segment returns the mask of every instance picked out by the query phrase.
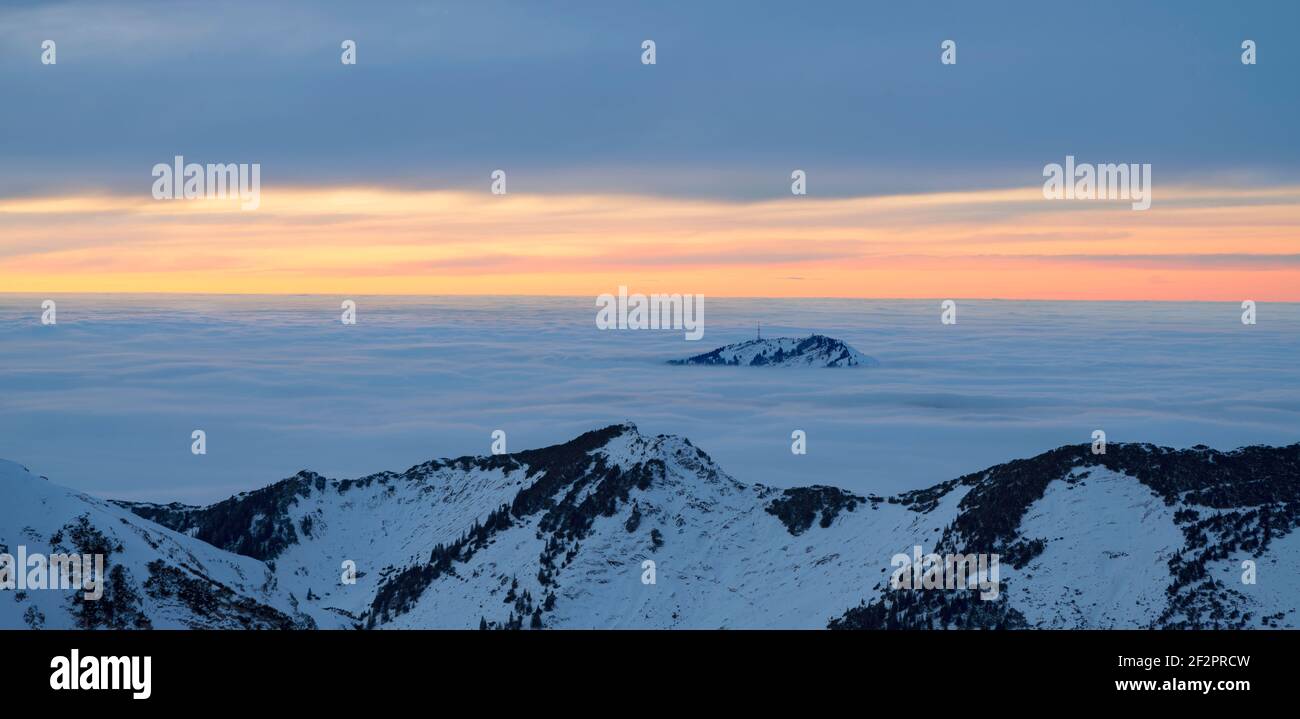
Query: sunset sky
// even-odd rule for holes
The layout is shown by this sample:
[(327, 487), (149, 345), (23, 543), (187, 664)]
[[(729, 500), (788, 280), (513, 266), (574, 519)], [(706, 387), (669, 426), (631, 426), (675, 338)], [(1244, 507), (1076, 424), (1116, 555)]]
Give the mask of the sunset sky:
[[(1300, 17), (1295, 3), (1207, 4), (1191, 17), (1176, 3), (1089, 3), (1087, 8), (1042, 8), (1040, 3), (927, 3), (915, 8), (869, 3), (584, 3), (422, 2), (369, 7), (345, 2), (300, 2), (269, 10), (258, 3), (115, 2), (10, 2), (0, 14), (0, 292), (137, 292), (596, 295), (624, 285), (640, 290), (739, 296), (934, 297), (1300, 301), (1300, 93), (1295, 92), (1300, 49), (1289, 36)], [(1090, 163), (1151, 163), (1154, 181), (1152, 208), (1138, 213), (1125, 202), (1044, 200), (1041, 169), (1069, 154)], [(154, 201), (150, 168), (179, 154), (198, 163), (261, 163), (261, 207), (244, 213), (233, 201)], [(58, 42), (58, 64), (41, 65), (40, 46), (46, 38)], [(958, 42), (958, 65), (940, 65), (940, 42)], [(790, 172), (808, 172), (808, 195), (790, 195)], [(358, 42), (357, 66), (339, 64), (343, 39)], [(491, 195), (489, 174), (506, 170), (509, 194)], [(1258, 43), (1258, 65), (1240, 64), (1242, 40)], [(644, 39), (657, 41), (657, 64), (639, 63)]]

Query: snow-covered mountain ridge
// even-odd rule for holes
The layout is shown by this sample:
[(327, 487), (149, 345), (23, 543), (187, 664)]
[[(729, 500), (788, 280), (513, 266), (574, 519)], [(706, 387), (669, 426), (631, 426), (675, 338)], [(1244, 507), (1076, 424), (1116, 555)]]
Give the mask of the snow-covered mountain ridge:
[[(24, 475), (28, 506), (46, 504), (50, 519), (24, 529), (23, 513), (0, 514), (0, 541), (36, 543), (83, 514), (108, 537), (154, 539), (114, 556), (124, 557), (153, 626), (240, 626), (240, 613), (223, 605), (187, 613), (149, 594), (150, 563), (156, 560), (198, 582), (199, 575), (285, 617), (277, 626), (448, 627), (1035, 627), (1176, 627), (1295, 626), (1300, 572), (1300, 446), (1176, 450), (1138, 444), (1112, 444), (1099, 456), (1088, 445), (1068, 446), (893, 497), (863, 496), (822, 484), (785, 490), (738, 482), (685, 437), (644, 435), (629, 423), (588, 432), (564, 444), (511, 454), (438, 460), (356, 479), (328, 479), (309, 471), (206, 507), (101, 502)], [(981, 601), (974, 590), (894, 590), (886, 588), (893, 556), (919, 545), (927, 551), (999, 553), (1002, 591), (996, 600)], [(1257, 565), (1256, 583), (1241, 582), (1245, 559)], [(355, 583), (344, 582), (347, 563), (355, 563)], [(3, 475), (5, 497), (19, 477)], [(24, 626), (2, 613), (3, 626)]]

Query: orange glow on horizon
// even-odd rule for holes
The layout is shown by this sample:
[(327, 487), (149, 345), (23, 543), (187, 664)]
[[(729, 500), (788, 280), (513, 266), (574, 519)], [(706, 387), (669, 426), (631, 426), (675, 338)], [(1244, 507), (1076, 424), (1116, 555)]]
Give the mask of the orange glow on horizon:
[(715, 296), (1207, 300), (1300, 301), (1300, 187), (1229, 190), (1158, 187), (1152, 209), (1139, 213), (1123, 202), (1044, 201), (1039, 188), (832, 199), (793, 196), (757, 202), (694, 200), (628, 195), (538, 195), (309, 187), (263, 189), (260, 209), (241, 213), (237, 201), (156, 201), (149, 198), (104, 195), (0, 199), (0, 292), (161, 292), (309, 294), (597, 295), (623, 285), (642, 292), (689, 292)]

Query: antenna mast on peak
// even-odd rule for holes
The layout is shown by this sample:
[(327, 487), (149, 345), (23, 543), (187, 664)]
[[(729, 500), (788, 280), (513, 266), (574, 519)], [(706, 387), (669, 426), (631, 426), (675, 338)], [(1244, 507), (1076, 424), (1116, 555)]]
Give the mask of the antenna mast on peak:
[(757, 338), (760, 342), (761, 340), (761, 320), (758, 324), (757, 331)]

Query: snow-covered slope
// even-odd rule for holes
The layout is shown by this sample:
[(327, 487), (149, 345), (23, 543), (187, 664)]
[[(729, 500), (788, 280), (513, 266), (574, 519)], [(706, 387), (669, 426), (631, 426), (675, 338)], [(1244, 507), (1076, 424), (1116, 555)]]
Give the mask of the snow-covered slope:
[(0, 459), (0, 554), (9, 554), (16, 563), (20, 553), (48, 558), (51, 554), (104, 554), (103, 597), (87, 602), (82, 588), (21, 588), (15, 572), (12, 588), (0, 593), (0, 628), (286, 628), (315, 626), (310, 617), (297, 610), (295, 597), (278, 589), (276, 577), (263, 562), (221, 550), (148, 521), (119, 506), (54, 485), (17, 464)]
[(880, 590), (831, 624), (843, 628), (927, 628), (931, 626), (1233, 628), (1300, 626), (1300, 562), (1294, 530), (1300, 522), (1300, 444), (1278, 447), (1252, 446), (1224, 453), (1201, 446), (1179, 451), (1145, 444), (1110, 444), (1103, 455), (1094, 455), (1088, 445), (1062, 447), (1028, 459), (1014, 461), (925, 490), (934, 500), (965, 489), (959, 512), (938, 538), (936, 553), (995, 552), (1001, 556), (1001, 596), (993, 602), (970, 601), (970, 592)]
[(724, 346), (706, 353), (679, 360), (670, 360), (670, 364), (687, 365), (803, 366), (814, 367), (837, 367), (878, 366), (877, 360), (861, 353), (840, 340), (815, 334), (805, 338), (779, 338), (757, 339)]
[[(914, 627), (947, 626), (1072, 627), (1295, 626), (1300, 560), (1294, 528), (1300, 520), (1300, 447), (1251, 447), (1224, 453), (1201, 447), (1184, 450), (1111, 443), (1105, 455), (1093, 455), (1088, 445), (1064, 447), (899, 496), (860, 496), (825, 485), (783, 490), (741, 483), (684, 437), (644, 435), (629, 423), (587, 432), (565, 444), (506, 455), (439, 460), (353, 480), (328, 479), (308, 472), (207, 507), (101, 503), (28, 477), (22, 486), (42, 489), (26, 506), (48, 502), (48, 516), (32, 542), (91, 509), (97, 526), (109, 525), (132, 544), (123, 557), (189, 554), (225, 584), (262, 592), (257, 600), (321, 626), (406, 627)], [(1000, 596), (984, 602), (967, 590), (889, 590), (892, 557), (918, 546), (926, 552), (997, 553), (1001, 559)], [(3, 537), (19, 534), (31, 509), (3, 514)], [(1242, 583), (1242, 561), (1256, 562), (1256, 584)], [(146, 531), (165, 551), (131, 539)], [(140, 560), (130, 560), (133, 575), (148, 576)], [(354, 563), (355, 583), (344, 573)]]

